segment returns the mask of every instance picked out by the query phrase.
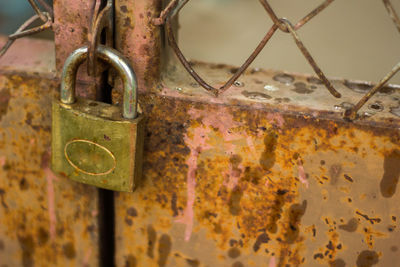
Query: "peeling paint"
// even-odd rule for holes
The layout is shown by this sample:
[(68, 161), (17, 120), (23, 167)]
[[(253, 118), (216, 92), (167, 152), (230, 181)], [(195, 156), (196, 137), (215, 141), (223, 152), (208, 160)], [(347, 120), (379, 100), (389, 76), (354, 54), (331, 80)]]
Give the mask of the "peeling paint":
[(282, 115), (278, 113), (268, 113), (267, 116), (267, 120), (271, 123), (275, 125), (279, 128), (282, 128), (284, 126), (285, 122), (285, 121)]
[(270, 259), (269, 263), (269, 267), (276, 267), (276, 261), (274, 256), (273, 255)]
[(4, 167), (4, 166), (6, 163), (6, 157), (5, 156), (1, 156), (0, 159), (0, 167)]
[(190, 238), (193, 228), (193, 216), (194, 212), (193, 209), (195, 199), (196, 175), (198, 157), (201, 152), (209, 148), (206, 144), (206, 138), (208, 131), (203, 128), (196, 128), (195, 130), (193, 139), (191, 139), (186, 136), (184, 138), (185, 142), (191, 151), (190, 155), (186, 162), (188, 166), (187, 179), (187, 200), (186, 207), (183, 214), (175, 221), (186, 225), (185, 234), (185, 239), (187, 242)]
[(82, 261), (82, 266), (85, 267), (90, 266), (90, 259), (92, 255), (92, 248), (88, 248), (84, 255), (83, 262)]
[(304, 184), (307, 189), (309, 187), (309, 183), (307, 178), (306, 175), (303, 164), (301, 159), (300, 158), (297, 160), (298, 170), (298, 175), (301, 182), (302, 183)]
[(241, 164), (237, 166), (236, 166), (232, 163), (230, 163), (229, 166), (229, 170), (226, 172), (225, 173), (226, 178), (223, 183), (224, 186), (231, 190), (235, 188), (238, 185), (240, 177), (244, 170), (244, 166)]
[(50, 168), (46, 167), (44, 170), (47, 182), (47, 190), (48, 206), (49, 222), (49, 226), (50, 238), (52, 242), (54, 242), (56, 238), (56, 229), (57, 221), (55, 207), (55, 199), (54, 186), (53, 181), (58, 179), (57, 178)]

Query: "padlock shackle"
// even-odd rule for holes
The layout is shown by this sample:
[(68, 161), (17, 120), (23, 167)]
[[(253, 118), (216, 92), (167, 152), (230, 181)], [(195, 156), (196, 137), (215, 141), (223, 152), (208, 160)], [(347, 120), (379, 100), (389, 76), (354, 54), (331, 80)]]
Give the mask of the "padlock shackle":
[[(124, 89), (123, 100), (123, 117), (127, 119), (133, 119), (137, 117), (137, 81), (135, 73), (129, 63), (129, 62), (124, 56), (114, 49), (102, 45), (98, 45), (97, 51), (98, 58), (111, 65), (118, 73), (122, 79)], [(62, 71), (61, 88), (61, 102), (65, 104), (72, 104), (76, 101), (75, 92), (76, 79), (79, 66), (85, 61), (88, 55), (88, 47), (84, 46), (72, 52), (66, 60)]]

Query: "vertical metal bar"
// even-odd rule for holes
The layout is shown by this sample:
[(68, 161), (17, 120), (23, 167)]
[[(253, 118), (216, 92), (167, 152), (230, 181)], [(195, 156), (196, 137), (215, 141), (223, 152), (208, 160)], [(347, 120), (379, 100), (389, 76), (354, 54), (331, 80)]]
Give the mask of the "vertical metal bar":
[(161, 27), (153, 24), (152, 19), (158, 17), (161, 10), (162, 4), (162, 0), (115, 0), (115, 43), (116, 49), (123, 53), (130, 60), (137, 75), (139, 88), (140, 91), (147, 91), (152, 89), (159, 81), (160, 76), (161, 54), (161, 39), (160, 31)]
[[(95, 0), (82, 1), (76, 0), (54, 0), (54, 15), (55, 15), (53, 27), (55, 35), (56, 61), (56, 67), (58, 76), (60, 75), (64, 63), (69, 54), (78, 48), (87, 44), (89, 30), (90, 26), (93, 4)], [(100, 83), (99, 79), (95, 80), (87, 75), (86, 71), (79, 71), (77, 79), (83, 82), (86, 86), (78, 86), (76, 89), (78, 95), (84, 96), (93, 99), (97, 98), (96, 88), (98, 88)], [(81, 69), (87, 69), (86, 64), (84, 64)]]

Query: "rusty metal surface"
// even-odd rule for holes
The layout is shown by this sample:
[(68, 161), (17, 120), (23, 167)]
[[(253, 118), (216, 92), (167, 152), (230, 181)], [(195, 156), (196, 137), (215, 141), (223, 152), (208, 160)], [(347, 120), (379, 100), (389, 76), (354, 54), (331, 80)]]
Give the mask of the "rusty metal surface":
[[(364, 81), (348, 80), (337, 78), (330, 78), (331, 82), (343, 96), (340, 100), (333, 98), (324, 91), (324, 86), (318, 78), (314, 76), (301, 74), (295, 74), (274, 70), (267, 70), (256, 68), (247, 70), (243, 76), (225, 93), (217, 98), (213, 97), (204, 90), (199, 90), (198, 83), (193, 83), (190, 76), (172, 63), (164, 70), (160, 95), (164, 96), (181, 98), (196, 102), (207, 102), (224, 105), (239, 105), (254, 109), (263, 109), (267, 107), (294, 113), (304, 114), (318, 118), (325, 118), (341, 120), (345, 111), (350, 107), (354, 106), (353, 103), (373, 87), (373, 83)], [(362, 107), (360, 111), (360, 118), (355, 122), (359, 124), (376, 124), (381, 123), (385, 127), (396, 127), (400, 118), (398, 110), (399, 104), (399, 85), (388, 85), (381, 89), (374, 100), (367, 106)], [(190, 63), (197, 68), (200, 73), (207, 75), (214, 84), (220, 84), (235, 71), (238, 67), (221, 64), (210, 64), (194, 61)]]
[(136, 73), (138, 79), (139, 91), (149, 90), (158, 84), (160, 76), (161, 60), (161, 36), (160, 27), (153, 25), (152, 19), (157, 16), (161, 9), (162, 0), (115, 0), (115, 48), (124, 54), (131, 61)]
[(98, 223), (97, 216), (98, 210), (97, 193), (95, 189), (55, 176), (50, 169), (50, 161), (51, 99), (58, 89), (59, 83), (54, 78), (54, 45), (49, 42), (27, 39), (18, 41), (0, 61), (0, 226), (0, 266), (98, 266)]
[(53, 5), (55, 17), (53, 28), (55, 34), (56, 58), (56, 66), (59, 73), (60, 73), (66, 59), (70, 53), (80, 47), (87, 42), (88, 38), (89, 27), (91, 20), (92, 5), (95, 0), (85, 1), (55, 0)]
[[(400, 173), (399, 131), (400, 99), (398, 86), (384, 87), (369, 106), (362, 107), (360, 119), (353, 124), (342, 119), (345, 109), (374, 86), (369, 83), (357, 83), (338, 79), (333, 81), (335, 87), (344, 97), (339, 101), (330, 97), (317, 77), (254, 69), (247, 70), (220, 98), (215, 98), (200, 89), (179, 66), (169, 64), (159, 85), (160, 57), (159, 29), (150, 23), (158, 14), (160, 1), (139, 1), (117, 0), (117, 42), (117, 47), (132, 60), (137, 70), (142, 94), (139, 98), (148, 119), (145, 150), (144, 179), (134, 194), (117, 193), (115, 201), (116, 223), (116, 266), (343, 266), (389, 266), (400, 260), (398, 244), (399, 194), (397, 187)], [(55, 15), (60, 27), (65, 25), (56, 36), (58, 62), (63, 62), (62, 57), (74, 45), (80, 46), (87, 38), (83, 32), (69, 40), (68, 26), (79, 27), (87, 24), (86, 6), (76, 1), (56, 1)], [(191, 61), (201, 75), (207, 76), (212, 84), (222, 85), (238, 69), (224, 65), (210, 65)], [(87, 208), (93, 203), (93, 196), (76, 199), (76, 188), (68, 188), (68, 181), (54, 182), (72, 200), (59, 202), (60, 207), (74, 202)], [(12, 138), (24, 137), (25, 151), (16, 151), (21, 156), (27, 154), (31, 160), (28, 142), (31, 133), (20, 132)], [(23, 210), (30, 214), (38, 212), (29, 202)], [(92, 247), (78, 237), (74, 246)], [(33, 253), (19, 252), (22, 260)], [(31, 248), (29, 238), (21, 248)], [(36, 100), (49, 97), (34, 94)], [(7, 153), (11, 153), (12, 144), (7, 144)], [(19, 118), (20, 125), (24, 125), (26, 118)], [(59, 251), (71, 251), (69, 245)], [(156, 88), (161, 89), (154, 94), (148, 93)], [(34, 258), (41, 250), (35, 247)], [(17, 245), (15, 236), (10, 242)], [(75, 233), (85, 228), (78, 226)], [(70, 207), (65, 213), (67, 219), (70, 211)], [(37, 112), (39, 108), (27, 107)], [(82, 259), (76, 252), (76, 260)], [(74, 251), (84, 251), (75, 247)]]
[[(376, 106), (364, 107), (362, 118), (353, 124), (342, 119), (347, 102), (362, 95), (372, 85), (336, 79), (331, 82), (345, 96), (341, 104), (334, 100), (315, 77), (258, 69), (248, 70), (243, 77), (222, 96), (214, 98), (191, 82), (188, 74), (172, 67), (165, 72), (162, 90), (157, 94), (141, 94), (139, 99), (148, 118), (144, 160), (144, 176), (141, 186), (132, 194), (117, 193), (115, 202), (116, 216), (116, 254), (117, 266), (356, 266), (388, 266), (400, 260), (398, 223), (400, 194), (397, 185), (400, 174), (400, 158), (399, 105), (400, 94), (398, 86), (387, 87), (376, 97)], [(211, 77), (214, 84), (221, 83), (235, 71), (234, 67), (193, 62), (202, 74)]]
[[(27, 38), (25, 39), (21, 39), (16, 41), (15, 45), (11, 47), (7, 54), (5, 54), (0, 61), (0, 67), (2, 72), (5, 72), (19, 75), (38, 76), (50, 79), (54, 79), (56, 74), (55, 69), (55, 58), (54, 43), (49, 41), (45, 42), (41, 40)], [(0, 35), (0, 46), (7, 41), (6, 37)]]
[[(96, 0), (84, 1), (58, 0), (54, 0), (53, 6), (54, 10), (54, 18), (53, 29), (55, 36), (56, 62), (57, 75), (60, 76), (63, 65), (68, 55), (78, 48), (88, 44), (88, 35), (92, 18), (92, 8)], [(99, 93), (97, 89), (101, 87), (101, 80), (97, 75), (97, 78), (88, 76), (86, 63), (84, 64), (78, 74), (78, 80), (82, 82), (82, 86), (77, 88), (77, 94), (92, 99), (96, 99), (99, 97)], [(98, 68), (98, 73), (99, 75), (104, 68)]]

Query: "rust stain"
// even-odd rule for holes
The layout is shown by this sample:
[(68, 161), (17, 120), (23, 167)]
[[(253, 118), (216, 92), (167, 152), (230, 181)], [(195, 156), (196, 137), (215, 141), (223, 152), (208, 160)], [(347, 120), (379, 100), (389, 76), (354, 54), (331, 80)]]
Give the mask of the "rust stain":
[(148, 225), (147, 230), (148, 241), (147, 246), (147, 254), (150, 258), (154, 258), (154, 249), (156, 245), (157, 235), (157, 234), (155, 230), (152, 225)]
[(228, 206), (229, 204), (229, 210), (232, 215), (237, 216), (239, 215), (241, 210), (240, 201), (243, 195), (243, 192), (241, 188), (239, 187), (235, 187), (231, 192), (229, 199)]
[(229, 161), (230, 161), (229, 169), (226, 173), (226, 180), (224, 181), (224, 185), (229, 189), (231, 190), (237, 186), (243, 171), (242, 159), (240, 155), (235, 154), (231, 156)]
[(131, 216), (132, 217), (137, 217), (138, 215), (137, 210), (133, 207), (131, 207), (127, 209), (127, 215)]
[(137, 262), (136, 257), (130, 254), (130, 255), (127, 256), (125, 262), (124, 266), (127, 267), (135, 267), (137, 266)]
[(200, 266), (200, 264), (199, 260), (195, 259), (186, 259), (187, 264), (192, 267), (196, 267)]
[(392, 197), (395, 194), (400, 176), (400, 150), (396, 149), (397, 150), (394, 150), (384, 157), (384, 173), (382, 179), (380, 183), (380, 190), (383, 197), (388, 198)]
[(264, 93), (256, 92), (251, 92), (244, 90), (243, 92), (242, 90), (242, 95), (250, 99), (267, 100), (272, 98), (272, 97)]
[(330, 181), (331, 184), (334, 185), (338, 182), (339, 177), (342, 171), (342, 165), (340, 164), (334, 164), (330, 167), (329, 171), (330, 177), (331, 178)]
[(45, 245), (48, 241), (49, 239), (49, 235), (48, 231), (41, 227), (41, 229), (40, 227), (37, 233), (38, 240), (38, 244), (41, 246)]
[(346, 180), (352, 183), (354, 182), (353, 178), (346, 174), (343, 175)]
[(294, 204), (290, 206), (289, 211), (289, 226), (285, 231), (285, 241), (292, 244), (296, 241), (299, 235), (299, 225), (301, 221), (301, 219), (304, 215), (307, 207), (307, 201), (305, 200), (300, 204)]
[[(311, 89), (309, 88), (308, 88), (306, 84), (302, 82), (297, 82), (294, 84), (295, 88), (291, 90), (299, 94), (310, 94), (314, 92), (315, 91)], [(314, 88), (316, 88), (315, 85)]]
[(364, 214), (357, 210), (356, 213), (358, 215), (362, 217), (370, 223), (372, 224), (379, 223), (382, 221), (381, 218), (370, 218), (368, 215)]
[(261, 156), (260, 160), (260, 164), (264, 170), (268, 170), (274, 166), (275, 162), (275, 151), (277, 146), (278, 140), (278, 136), (274, 129), (268, 129), (266, 133), (264, 140), (265, 149)]
[(64, 244), (62, 248), (63, 250), (63, 252), (66, 258), (71, 259), (75, 258), (76, 256), (76, 251), (73, 243), (71, 242), (67, 242), (69, 243)]
[(342, 259), (335, 259), (335, 260), (330, 262), (329, 265), (331, 267), (345, 267), (346, 265), (345, 261)]
[(356, 265), (357, 263), (357, 267), (371, 267), (379, 262), (379, 254), (374, 251), (369, 250), (365, 250), (361, 252), (357, 258)]
[(387, 236), (386, 234), (375, 230), (371, 227), (367, 226), (368, 227), (364, 227), (362, 232), (364, 235), (364, 243), (371, 249), (373, 249), (375, 246), (375, 238), (386, 238)]
[(171, 251), (172, 244), (171, 239), (169, 235), (164, 234), (160, 237), (159, 241), (158, 250), (159, 257), (157, 262), (159, 267), (165, 267), (168, 260), (169, 255)]
[(263, 233), (261, 234), (257, 237), (256, 241), (253, 246), (253, 251), (256, 252), (260, 249), (262, 244), (265, 244), (269, 242), (270, 240), (270, 239), (267, 233)]
[(4, 209), (8, 209), (8, 206), (5, 200), (5, 192), (6, 194), (5, 190), (0, 188), (0, 193), (1, 203)]
[(357, 230), (359, 223), (359, 221), (355, 218), (350, 219), (347, 223), (348, 224), (340, 225), (339, 224), (339, 229), (341, 229), (348, 232), (355, 232)]
[(9, 103), (11, 97), (10, 90), (9, 88), (4, 88), (0, 90), (0, 120), (6, 114), (8, 109)]
[(174, 217), (178, 216), (179, 212), (178, 214), (177, 199), (177, 195), (174, 191), (171, 198), (171, 209), (173, 213), (173, 217)]
[(282, 207), (284, 206), (285, 202), (285, 196), (288, 192), (289, 191), (285, 190), (278, 189), (275, 194), (275, 201), (274, 199), (273, 204), (271, 207), (271, 212), (269, 215), (269, 221), (267, 225), (267, 228), (268, 232), (273, 233), (277, 233), (278, 229), (277, 222), (281, 217), (282, 211), (283, 213)]
[(245, 266), (242, 262), (238, 261), (237, 261), (233, 263), (232, 266), (233, 267), (244, 267)]
[(33, 267), (34, 265), (34, 261), (33, 257), (35, 250), (35, 243), (33, 238), (29, 235), (25, 236), (18, 236), (18, 241), (19, 241), (22, 252), (22, 265), (25, 267)]
[(236, 247), (232, 247), (234, 248), (230, 248), (228, 251), (228, 253), (227, 253), (229, 257), (233, 259), (238, 258), (241, 254), (240, 249)]

